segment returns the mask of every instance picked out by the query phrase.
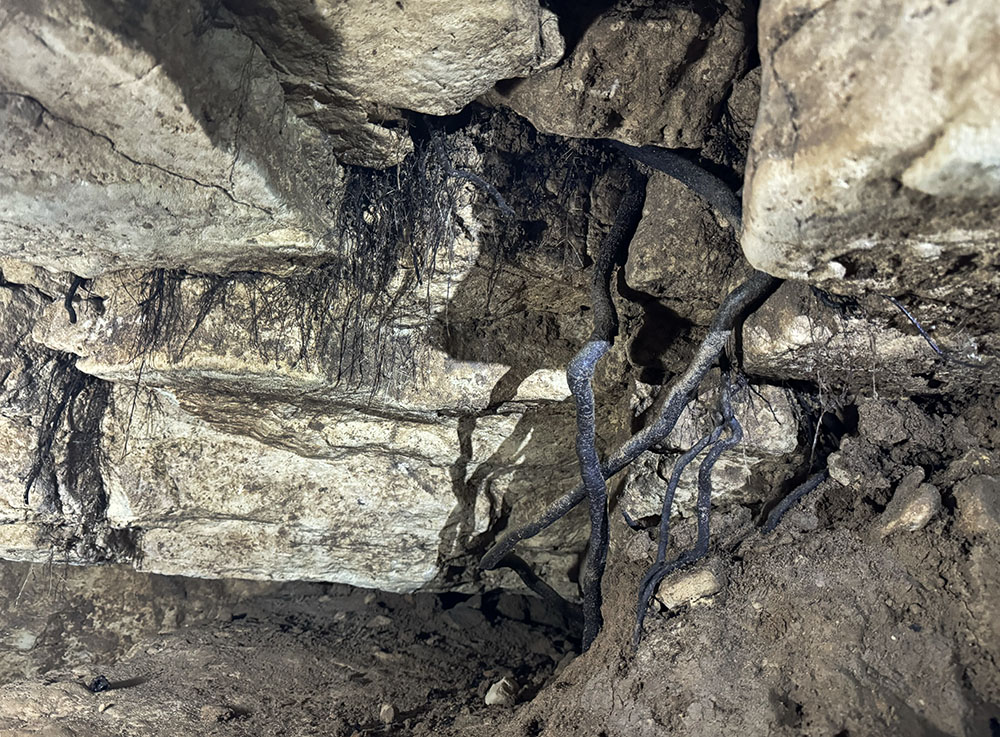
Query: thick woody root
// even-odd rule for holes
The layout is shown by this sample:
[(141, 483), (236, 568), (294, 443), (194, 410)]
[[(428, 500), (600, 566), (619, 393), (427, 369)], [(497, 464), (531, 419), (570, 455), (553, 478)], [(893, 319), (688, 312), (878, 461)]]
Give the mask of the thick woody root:
[[(672, 561), (666, 561), (667, 536), (673, 493), (681, 472), (694, 456), (690, 451), (680, 458), (671, 478), (664, 504), (657, 558), (640, 583), (633, 644), (638, 645), (642, 635), (642, 628), (649, 604), (663, 578), (678, 570), (691, 565), (706, 556), (709, 549), (712, 487), (711, 473), (720, 456), (743, 439), (743, 430), (732, 409), (731, 389), (727, 375), (723, 375), (720, 397), (720, 407), (723, 423), (706, 438), (713, 444), (699, 467), (698, 477), (697, 516), (697, 539), (693, 548), (682, 553)], [(720, 441), (722, 427), (730, 429), (730, 437)], [(709, 443), (700, 441), (694, 448), (705, 447)]]
[[(754, 272), (746, 281), (731, 292), (722, 303), (709, 331), (686, 370), (672, 384), (660, 414), (656, 421), (632, 437), (600, 466), (604, 479), (610, 479), (637, 459), (640, 455), (665, 439), (673, 429), (680, 415), (694, 391), (719, 357), (734, 326), (759, 302), (771, 294), (781, 281), (761, 272)], [(490, 570), (496, 568), (501, 559), (521, 541), (532, 538), (566, 515), (588, 495), (583, 483), (552, 503), (541, 517), (513, 530), (491, 548), (483, 557), (480, 564), (483, 569)]]

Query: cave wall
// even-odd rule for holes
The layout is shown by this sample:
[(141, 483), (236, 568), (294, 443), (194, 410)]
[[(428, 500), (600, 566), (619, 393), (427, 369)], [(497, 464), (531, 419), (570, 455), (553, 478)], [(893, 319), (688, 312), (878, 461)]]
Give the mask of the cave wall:
[[(715, 471), (720, 498), (762, 504), (808, 456), (811, 437), (801, 395), (947, 393), (997, 382), (992, 361), (996, 288), (992, 257), (1000, 195), (994, 179), (997, 9), (886, 0), (857, 14), (852, 3), (718, 3), (620, 2), (557, 14), (529, 0), (473, 3), (128, 2), (77, 0), (71, 3), (10, 2), (0, 12), (0, 251), (4, 299), (2, 431), (12, 449), (3, 462), (0, 555), (16, 560), (127, 561), (144, 570), (193, 576), (335, 581), (399, 591), (472, 587), (468, 564), (513, 520), (527, 520), (576, 483), (572, 407), (561, 371), (589, 331), (589, 267), (621, 201), (623, 164), (599, 139), (681, 148), (738, 189), (745, 179), (746, 223), (738, 234), (706, 203), (668, 176), (650, 174), (644, 210), (616, 291), (623, 335), (597, 377), (603, 449), (642, 425), (670, 378), (682, 369), (726, 291), (754, 266), (791, 280), (743, 327), (743, 363), (764, 399), (739, 405), (748, 431), (741, 447)], [(622, 482), (623, 506), (634, 519), (655, 516), (662, 475), (710, 423), (714, 396), (708, 387), (659, 454), (645, 458)], [(538, 568), (569, 594), (586, 530), (571, 524), (552, 529), (529, 546)], [(960, 362), (942, 360), (886, 296), (901, 298)], [(812, 286), (853, 299), (835, 305)], [(694, 493), (690, 474), (680, 487), (682, 503)]]

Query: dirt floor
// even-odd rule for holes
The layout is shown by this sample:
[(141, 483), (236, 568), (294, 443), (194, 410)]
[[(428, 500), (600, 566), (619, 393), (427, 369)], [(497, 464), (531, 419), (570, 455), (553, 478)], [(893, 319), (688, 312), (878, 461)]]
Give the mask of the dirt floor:
[(511, 708), (485, 705), (488, 687), (506, 677), (516, 684), (509, 697), (529, 702), (557, 666), (572, 658), (572, 645), (556, 618), (540, 608), (538, 599), (519, 596), (401, 596), (339, 586), (298, 584), (235, 605), (226, 621), (181, 628), (173, 633), (148, 636), (117, 663), (113, 659), (51, 670), (40, 678), (8, 684), (0, 695), (0, 734), (80, 736), (255, 735), (476, 734), (487, 724), (494, 734), (509, 720)]
[[(826, 481), (770, 535), (761, 535), (749, 508), (736, 508), (715, 517), (716, 546), (704, 567), (713, 571), (723, 588), (716, 594), (648, 619), (638, 651), (631, 649), (635, 583), (651, 560), (653, 541), (646, 535), (618, 534), (609, 575), (606, 629), (593, 650), (577, 660), (531, 704), (519, 711), (508, 735), (799, 735), (826, 737), (869, 735), (1000, 735), (1000, 562), (1000, 478), (989, 474), (997, 470), (997, 406), (976, 404), (958, 418), (929, 402), (868, 400), (858, 406), (858, 426), (831, 460), (834, 476), (850, 482)], [(915, 473), (935, 485), (943, 504), (920, 529), (909, 529), (926, 518), (892, 498), (906, 493), (904, 480)], [(691, 524), (678, 530), (680, 547), (691, 544)], [(663, 584), (675, 589), (691, 571)]]
[[(23, 678), (0, 690), (0, 735), (60, 737), (155, 737), (161, 735), (431, 735), (508, 736), (779, 735), (842, 737), (865, 735), (1000, 735), (1000, 480), (997, 476), (1000, 407), (979, 403), (955, 414), (935, 400), (867, 400), (857, 405), (855, 422), (830, 460), (831, 478), (767, 536), (758, 531), (763, 509), (736, 507), (716, 512), (713, 553), (698, 569), (678, 574), (660, 589), (683, 603), (649, 615), (640, 647), (631, 647), (636, 585), (656, 548), (651, 532), (633, 532), (616, 518), (605, 608), (606, 629), (590, 652), (573, 659), (573, 639), (538, 599), (498, 593), (476, 596), (395, 595), (314, 584), (203, 591), (176, 583), (159, 593), (159, 611), (189, 603), (201, 615), (136, 622), (137, 635), (109, 638), (103, 657), (80, 646), (60, 654), (45, 650), (45, 633), (20, 655)], [(506, 676), (513, 705), (486, 705), (487, 690)], [(925, 498), (932, 490), (941, 499), (941, 508), (905, 506), (900, 497)], [(677, 528), (677, 548), (691, 544), (694, 529), (686, 521)], [(69, 628), (80, 643), (99, 626)], [(40, 658), (34, 677), (25, 660), (36, 647)], [(80, 593), (62, 605), (81, 611)]]

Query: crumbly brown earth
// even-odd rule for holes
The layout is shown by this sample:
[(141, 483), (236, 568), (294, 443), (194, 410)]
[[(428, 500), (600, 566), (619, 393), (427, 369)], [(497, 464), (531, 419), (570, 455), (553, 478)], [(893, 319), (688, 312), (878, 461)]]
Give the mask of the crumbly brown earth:
[[(119, 735), (263, 735), (466, 734), (490, 723), (495, 733), (510, 716), (510, 709), (485, 706), (484, 696), (493, 683), (507, 676), (517, 682), (520, 701), (530, 700), (572, 648), (564, 633), (535, 600), (513, 595), (478, 597), (403, 596), (315, 584), (293, 585), (232, 607), (228, 621), (184, 628), (168, 634), (147, 636), (119, 663), (110, 658), (48, 672), (38, 681), (7, 684), (0, 700), (0, 734)], [(109, 682), (106, 690), (89, 690), (101, 676)]]
[[(970, 477), (998, 492), (997, 468), (995, 407), (977, 405), (959, 417), (913, 401), (868, 401), (861, 404), (858, 431), (843, 453), (859, 478), (847, 486), (828, 480), (770, 536), (760, 535), (747, 508), (734, 509), (716, 520), (717, 542), (708, 564), (723, 572), (727, 584), (719, 594), (680, 610), (648, 618), (644, 638), (637, 652), (631, 648), (635, 584), (651, 556), (647, 540), (619, 534), (605, 611), (608, 626), (593, 651), (576, 660), (556, 683), (518, 713), (511, 735), (812, 735), (995, 735), (1000, 729), (1000, 620), (994, 615), (1000, 605), (999, 518), (974, 502), (959, 478)], [(920, 530), (882, 535), (891, 491), (907, 470), (922, 467), (944, 495), (944, 509)], [(694, 535), (689, 526), (677, 535), (689, 545)]]

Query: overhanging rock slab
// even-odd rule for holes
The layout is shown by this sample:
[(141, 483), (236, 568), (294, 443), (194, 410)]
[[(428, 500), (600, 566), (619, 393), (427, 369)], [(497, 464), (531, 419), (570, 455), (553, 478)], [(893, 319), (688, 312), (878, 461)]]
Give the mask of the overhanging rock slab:
[(784, 278), (807, 279), (840, 293), (863, 292), (915, 293), (925, 299), (977, 307), (994, 300), (1000, 285), (996, 268), (1000, 203), (1000, 60), (1000, 7), (992, 0), (958, 3), (905, 0), (837, 0), (833, 1), (767, 0), (760, 9), (760, 53), (763, 64), (762, 97), (746, 178), (743, 247), (749, 261), (760, 269)]

